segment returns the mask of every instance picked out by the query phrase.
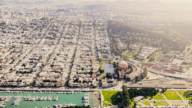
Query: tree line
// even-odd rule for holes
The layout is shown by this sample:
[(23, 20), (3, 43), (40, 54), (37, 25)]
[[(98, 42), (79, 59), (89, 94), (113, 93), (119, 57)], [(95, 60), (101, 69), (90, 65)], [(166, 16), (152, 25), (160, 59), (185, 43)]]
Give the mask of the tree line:
[(188, 98), (191, 97), (192, 97), (192, 91), (191, 90), (187, 90), (189, 91), (186, 91), (183, 95)]
[[(177, 40), (175, 36), (175, 38), (170, 36), (165, 33), (161, 33), (155, 32), (151, 30), (141, 27), (133, 25), (127, 24), (128, 23), (119, 22), (111, 20), (110, 20), (108, 24), (108, 31), (111, 31), (110, 35), (113, 37), (113, 34), (120, 35), (118, 38), (124, 38), (121, 40), (125, 43), (134, 43), (132, 44), (138, 43), (142, 43), (147, 45), (156, 47), (161, 48), (162, 51), (168, 52), (172, 50), (179, 51), (183, 51), (185, 48), (187, 44), (187, 42), (183, 39)], [(144, 36), (133, 36), (126, 33), (128, 32), (141, 33), (145, 34), (149, 34), (148, 36), (142, 35)], [(151, 40), (135, 38), (126, 38), (128, 37), (126, 36), (131, 37), (149, 38), (153, 40)], [(118, 54), (118, 50), (114, 50), (114, 52)], [(113, 44), (113, 47), (115, 47), (115, 44)], [(112, 42), (114, 41), (115, 42), (113, 39)]]
[[(150, 97), (152, 97), (156, 95), (159, 91), (157, 88), (157, 90), (154, 88), (149, 88), (135, 89), (129, 89), (129, 91), (125, 85), (122, 86), (123, 92), (124, 100), (120, 107), (130, 106), (131, 99), (132, 101), (134, 97), (140, 96), (144, 96), (145, 98)], [(134, 102), (134, 107), (136, 107), (136, 105)]]
[(132, 99), (137, 96), (144, 96), (145, 98), (154, 96), (159, 92), (158, 88), (157, 90), (154, 88), (143, 88), (141, 89), (129, 89), (128, 91), (130, 95), (129, 94), (130, 99)]
[(140, 75), (143, 80), (147, 75), (147, 69), (145, 68), (143, 73), (140, 74), (142, 75)]

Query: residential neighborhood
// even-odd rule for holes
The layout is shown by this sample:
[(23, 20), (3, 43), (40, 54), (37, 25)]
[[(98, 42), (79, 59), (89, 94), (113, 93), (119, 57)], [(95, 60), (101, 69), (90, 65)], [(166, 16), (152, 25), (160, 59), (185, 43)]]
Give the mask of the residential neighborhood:
[(169, 108), (173, 107), (178, 108), (186, 108), (191, 107), (192, 103), (192, 44), (191, 37), (192, 17), (189, 13), (192, 9), (191, 3), (167, 3), (160, 0), (128, 0), (106, 1), (94, 1), (70, 0), (63, 1), (55, 0), (30, 0), (26, 1), (22, 0), (0, 0), (0, 108), (83, 108), (124, 108), (128, 107), (149, 108), (153, 107), (162, 108)]

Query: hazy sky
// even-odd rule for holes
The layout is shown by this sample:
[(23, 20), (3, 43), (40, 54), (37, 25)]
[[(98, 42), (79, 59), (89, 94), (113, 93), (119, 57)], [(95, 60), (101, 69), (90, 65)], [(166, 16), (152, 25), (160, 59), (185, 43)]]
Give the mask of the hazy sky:
[[(187, 3), (191, 3), (192, 5), (192, 0), (160, 0), (160, 1), (168, 3), (166, 2), (176, 2), (181, 3), (179, 2)], [(99, 0), (102, 1), (117, 1), (115, 0)], [(125, 1), (126, 1), (127, 0), (125, 0)], [(146, 0), (146, 1), (147, 1), (148, 0)]]
[[(191, 3), (192, 5), (192, 0), (160, 0), (160, 1), (168, 3), (168, 2), (172, 2), (185, 3)], [(117, 0), (98, 0), (101, 1), (119, 1)], [(79, 0), (82, 1), (92, 1), (90, 0)], [(96, 0), (91, 0), (94, 1), (98, 1)], [(127, 0), (122, 0), (123, 1), (127, 1)], [(132, 0), (128, 0), (129, 1), (130, 1)], [(146, 1), (147, 1), (148, 0), (146, 0)]]
[(163, 2), (180, 2), (187, 3), (191, 3), (192, 5), (192, 0), (160, 0)]
[[(192, 4), (192, 0), (160, 0), (160, 1), (168, 3), (166, 2), (173, 2), (184, 3), (188, 3)], [(117, 1), (119, 0), (65, 0), (67, 1), (80, 1), (78, 2), (83, 1)], [(58, 2), (66, 1), (64, 0), (16, 0), (19, 1), (60, 1)], [(6, 1), (15, 1), (13, 0), (3, 0)], [(126, 0), (121, 0), (124, 1), (128, 1)], [(130, 1), (132, 0), (127, 0)], [(1, 1), (2, 0), (0, 0), (0, 1)], [(146, 1), (147, 1), (148, 0), (146, 0)]]

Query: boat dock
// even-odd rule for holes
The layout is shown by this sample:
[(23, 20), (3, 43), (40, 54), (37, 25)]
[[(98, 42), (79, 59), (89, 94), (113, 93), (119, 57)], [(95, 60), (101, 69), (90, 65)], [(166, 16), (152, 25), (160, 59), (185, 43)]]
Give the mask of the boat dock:
[[(32, 91), (0, 91), (0, 98), (3, 98), (2, 104), (0, 104), (1, 107), (5, 107), (8, 108), (8, 105), (12, 107), (17, 107), (23, 105), (23, 104), (28, 105), (31, 107), (33, 106), (33, 105), (29, 104), (25, 104), (28, 103), (30, 103), (30, 101), (33, 101), (34, 105), (34, 106), (35, 107), (41, 108), (42, 107), (53, 107), (53, 105), (54, 105), (59, 108), (60, 108), (61, 104), (63, 108), (64, 107), (79, 105), (88, 105), (88, 96), (89, 94), (85, 92), (77, 91), (65, 91), (67, 92), (61, 91), (51, 92), (49, 91), (36, 91), (38, 92)], [(36, 103), (40, 103), (37, 101), (43, 101), (42, 104), (35, 104)], [(65, 101), (68, 100), (69, 98), (69, 101)], [(85, 102), (84, 100), (85, 97)], [(11, 99), (11, 103), (10, 101)], [(84, 95), (85, 94), (87, 95)], [(50, 101), (52, 102), (49, 102)]]
[(89, 93), (88, 92), (84, 95), (83, 100), (84, 98), (84, 106), (88, 106), (89, 104)]

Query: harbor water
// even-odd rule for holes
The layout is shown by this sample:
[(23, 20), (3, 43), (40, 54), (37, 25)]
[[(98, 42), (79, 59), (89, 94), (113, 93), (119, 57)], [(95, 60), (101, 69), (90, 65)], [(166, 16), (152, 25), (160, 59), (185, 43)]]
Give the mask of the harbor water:
[[(34, 97), (37, 99), (33, 101), (28, 100), (24, 100), (27, 98), (22, 98), (18, 105), (17, 106), (13, 106), (13, 104), (16, 99), (16, 98), (13, 97), (6, 103), (4, 108), (35, 108), (48, 107), (53, 108), (54, 105), (59, 105), (59, 104), (63, 105), (68, 104), (69, 106), (69, 104), (84, 105), (84, 101), (83, 99), (84, 95), (86, 92), (77, 93), (73, 93), (61, 92), (63, 93), (51, 92), (47, 93), (43, 92), (30, 92), (14, 93), (6, 93), (2, 92), (1, 91), (0, 96), (13, 96), (17, 97), (19, 96), (30, 97)], [(40, 98), (44, 97), (42, 98), (49, 98), (47, 97), (53, 98), (50, 100), (37, 100)], [(60, 98), (57, 100), (52, 100), (55, 98)]]

